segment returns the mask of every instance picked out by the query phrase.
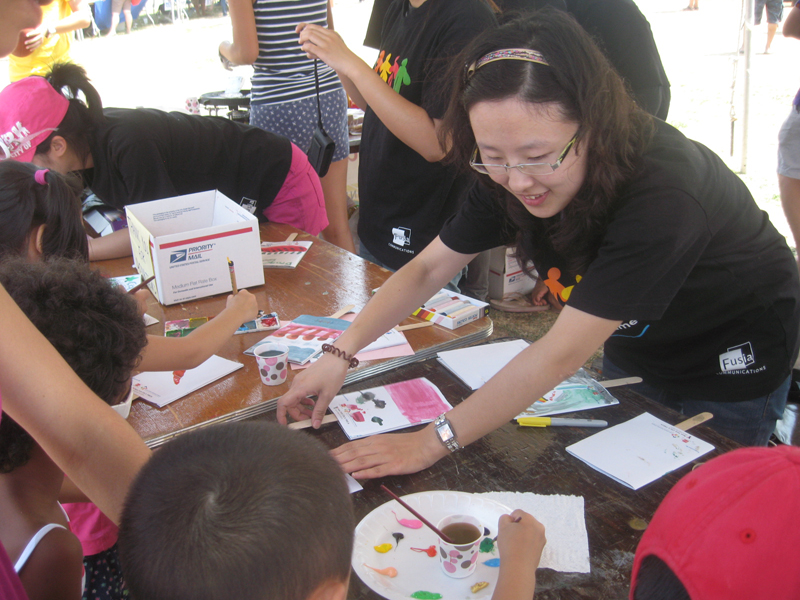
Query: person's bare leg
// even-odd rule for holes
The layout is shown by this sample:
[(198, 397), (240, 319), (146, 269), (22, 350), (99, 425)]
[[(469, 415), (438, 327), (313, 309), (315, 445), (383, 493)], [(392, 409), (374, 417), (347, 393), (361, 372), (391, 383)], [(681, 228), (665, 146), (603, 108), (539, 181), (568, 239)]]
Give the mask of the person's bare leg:
[(769, 53), (771, 45), (776, 33), (778, 27), (777, 23), (768, 23), (767, 36), (767, 40), (766, 44), (765, 53)]
[(124, 16), (126, 25), (126, 30), (127, 34), (130, 34), (132, 29), (132, 24), (133, 20), (132, 16), (130, 0), (126, 0), (125, 4), (124, 4), (122, 12)]
[(120, 13), (116, 11), (116, 13), (112, 11), (111, 18), (111, 26), (106, 36), (112, 36), (116, 35), (116, 29), (119, 23), (120, 17)]
[[(778, 174), (778, 180), (782, 207), (795, 241), (796, 246), (800, 238), (800, 180)], [(800, 258), (798, 258), (798, 266), (800, 269)]]
[(347, 178), (348, 158), (345, 159), (331, 163), (327, 174), (320, 179), (323, 191), (329, 225), (321, 232), (323, 239), (355, 254), (355, 247), (349, 227), (347, 215)]

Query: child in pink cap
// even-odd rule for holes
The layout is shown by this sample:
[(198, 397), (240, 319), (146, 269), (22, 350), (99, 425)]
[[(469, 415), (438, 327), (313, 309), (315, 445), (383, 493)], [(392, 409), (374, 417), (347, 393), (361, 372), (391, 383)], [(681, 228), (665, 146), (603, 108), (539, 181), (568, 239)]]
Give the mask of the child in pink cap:
[[(321, 185), (305, 154), (284, 137), (225, 119), (146, 109), (103, 109), (100, 98), (81, 66), (58, 63), (46, 78), (31, 77), (12, 83), (0, 92), (0, 157), (26, 161), (62, 173), (74, 172), (80, 174), (85, 184), (105, 204), (121, 209), (126, 205), (213, 189), (217, 189), (264, 220), (291, 224), (315, 236), (328, 225)], [(90, 255), (93, 260), (131, 255), (127, 229), (90, 242)], [(67, 96), (59, 90), (70, 90)]]

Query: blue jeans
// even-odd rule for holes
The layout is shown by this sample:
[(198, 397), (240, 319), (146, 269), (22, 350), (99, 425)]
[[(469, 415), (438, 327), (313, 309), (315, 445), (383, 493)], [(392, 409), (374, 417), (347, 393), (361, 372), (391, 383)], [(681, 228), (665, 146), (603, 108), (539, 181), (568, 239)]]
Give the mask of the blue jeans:
[[(395, 272), (395, 269), (393, 269), (378, 259), (365, 247), (363, 243), (359, 243), (359, 256), (364, 259), (380, 266), (390, 271)], [(465, 267), (443, 288), (457, 293), (461, 293), (458, 284), (466, 274), (467, 267)]]
[[(782, 417), (786, 404), (791, 381), (791, 375), (775, 390), (764, 396), (750, 400), (731, 402), (717, 402), (693, 399), (687, 395), (657, 388), (644, 382), (628, 386), (633, 390), (650, 399), (660, 403), (689, 417), (707, 411), (715, 416), (706, 424), (723, 435), (746, 446), (766, 446), (769, 439), (775, 428), (776, 421)], [(623, 378), (630, 375), (603, 357), (603, 376), (609, 379)]]

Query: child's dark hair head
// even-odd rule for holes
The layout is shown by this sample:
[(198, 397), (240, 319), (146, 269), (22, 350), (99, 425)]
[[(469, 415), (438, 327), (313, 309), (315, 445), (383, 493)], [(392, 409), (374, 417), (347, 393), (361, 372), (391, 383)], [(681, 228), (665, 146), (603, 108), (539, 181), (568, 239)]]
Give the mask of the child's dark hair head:
[(25, 163), (12, 160), (0, 161), (0, 259), (12, 256), (26, 256), (31, 234), (35, 236), (38, 226), (44, 226), (41, 238), (41, 252), (43, 258), (56, 257), (77, 258), (88, 262), (88, 243), (81, 216), (80, 186), (74, 178), (62, 176), (55, 172), (39, 169), (31, 163)]
[(264, 421), (216, 425), (180, 436), (157, 451), (142, 469), (130, 489), (120, 524), (119, 551), (127, 586), (136, 600), (202, 600), (271, 598), (285, 600), (306, 600), (322, 583), (348, 581), (354, 530), (352, 505), (342, 471), (320, 443), (306, 435)]
[(40, 155), (49, 152), (53, 138), (57, 135), (65, 139), (68, 145), (82, 162), (91, 154), (89, 136), (92, 130), (104, 121), (102, 102), (98, 92), (92, 85), (84, 68), (74, 63), (55, 63), (50, 72), (45, 77), (55, 90), (63, 94), (69, 101), (68, 109), (56, 130), (37, 146), (35, 154)]
[[(0, 282), (25, 314), (90, 389), (109, 404), (119, 403), (127, 391), (131, 374), (138, 363), (140, 354), (146, 343), (145, 326), (135, 300), (121, 291), (82, 261), (61, 259), (30, 263), (20, 258), (0, 261)], [(34, 442), (11, 418), (4, 414), (0, 424), (0, 473), (6, 473), (28, 462)], [(47, 365), (41, 365), (41, 376), (47, 378)]]

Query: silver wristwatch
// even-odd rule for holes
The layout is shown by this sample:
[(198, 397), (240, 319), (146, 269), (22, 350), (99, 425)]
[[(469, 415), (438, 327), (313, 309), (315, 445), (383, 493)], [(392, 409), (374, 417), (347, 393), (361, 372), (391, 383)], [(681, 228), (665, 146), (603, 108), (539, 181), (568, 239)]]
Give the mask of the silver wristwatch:
[(450, 422), (446, 417), (446, 414), (442, 414), (434, 420), (434, 428), (440, 440), (443, 444), (451, 453), (461, 449), (463, 447), (458, 443), (456, 434)]

